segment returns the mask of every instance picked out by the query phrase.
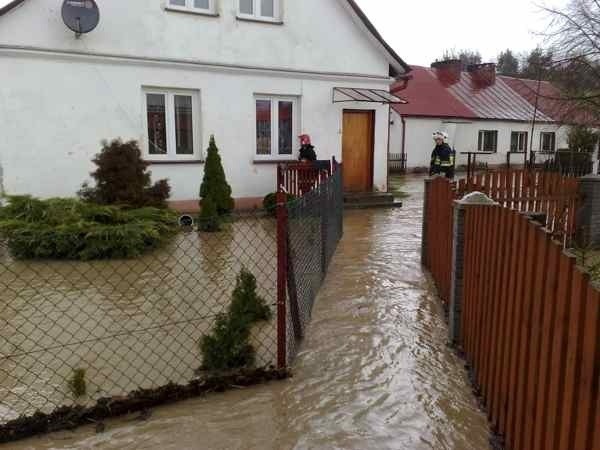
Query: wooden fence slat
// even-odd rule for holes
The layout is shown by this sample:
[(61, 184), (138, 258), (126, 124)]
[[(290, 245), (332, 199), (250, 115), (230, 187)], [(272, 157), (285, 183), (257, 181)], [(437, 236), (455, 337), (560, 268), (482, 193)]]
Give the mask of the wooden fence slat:
[(534, 275), (531, 325), (530, 350), (528, 372), (525, 389), (526, 395), (524, 425), (523, 448), (531, 449), (533, 445), (533, 437), (535, 414), (537, 386), (536, 383), (539, 375), (541, 334), (543, 315), (543, 304), (545, 300), (547, 281), (547, 274), (556, 270), (556, 260), (553, 267), (550, 257), (550, 242), (547, 235), (543, 229), (536, 230), (540, 241), (535, 258), (537, 262)]
[(550, 247), (547, 280), (545, 291), (546, 298), (543, 303), (543, 314), (540, 347), (540, 362), (538, 375), (538, 379), (536, 384), (537, 392), (536, 396), (537, 402), (535, 409), (536, 413), (534, 423), (534, 437), (533, 450), (544, 450), (543, 441), (546, 432), (547, 400), (549, 388), (549, 376), (550, 354), (552, 346), (553, 326), (555, 313), (558, 282), (559, 264), (562, 251), (560, 246), (556, 242), (551, 242)]
[(527, 234), (526, 243), (527, 251), (526, 256), (523, 292), (522, 301), (522, 317), (520, 335), (521, 341), (517, 363), (517, 384), (512, 388), (516, 390), (515, 421), (515, 429), (514, 433), (515, 439), (514, 449), (520, 449), (524, 448), (522, 444), (525, 431), (523, 427), (526, 419), (525, 414), (525, 403), (527, 395), (526, 389), (527, 381), (529, 378), (529, 372), (528, 374), (531, 343), (534, 285), (534, 266), (533, 262), (538, 253), (539, 239), (540, 236), (537, 230), (541, 227), (531, 221), (527, 223)]
[[(491, 245), (488, 262), (489, 268), (485, 286), (483, 307), (484, 307), (483, 347), (484, 351), (482, 355), (482, 395), (489, 407), (490, 387), (489, 381), (490, 377), (490, 358), (492, 354), (491, 349), (493, 341), (492, 331), (495, 320), (494, 310), (495, 306), (494, 286), (494, 282), (497, 277), (497, 273), (500, 269), (499, 264), (500, 243), (501, 231), (499, 228), (501, 213), (501, 207), (497, 206), (492, 208), (490, 219), (490, 227)], [(494, 183), (498, 180), (494, 179)]]
[(574, 420), (576, 416), (577, 405), (576, 400), (576, 392), (582, 355), (583, 336), (582, 332), (585, 319), (583, 315), (588, 286), (590, 281), (588, 276), (576, 269), (573, 274), (572, 285), (572, 293), (567, 307), (570, 308), (569, 321), (567, 325), (566, 364), (563, 399), (561, 405), (562, 416), (560, 422), (560, 440), (556, 449), (568, 449), (574, 446)]
[(498, 351), (498, 336), (500, 309), (501, 308), (500, 299), (502, 287), (501, 280), (506, 269), (506, 246), (507, 230), (506, 232), (507, 223), (506, 219), (507, 215), (507, 209), (498, 206), (498, 233), (496, 237), (497, 245), (496, 259), (497, 263), (495, 275), (491, 281), (491, 294), (490, 294), (492, 306), (491, 311), (492, 322), (490, 328), (490, 342), (488, 348), (487, 365), (488, 365), (486, 382), (487, 390), (487, 407), (489, 419), (493, 423), (494, 412), (493, 409), (495, 394), (495, 383), (497, 367)]
[(492, 428), (497, 433), (499, 424), (502, 374), (502, 364), (504, 348), (504, 344), (506, 340), (505, 329), (507, 325), (506, 314), (507, 312), (506, 289), (512, 268), (511, 267), (512, 252), (514, 237), (513, 229), (514, 221), (514, 213), (507, 208), (503, 208), (504, 223), (503, 241), (503, 255), (501, 265), (502, 268), (501, 275), (498, 279), (497, 290), (498, 316), (495, 321), (497, 327), (494, 332), (496, 349), (493, 364), (493, 371), (492, 386), (493, 394), (490, 407)]
[(478, 387), (481, 387), (482, 379), (483, 337), (485, 329), (481, 325), (484, 319), (485, 308), (483, 304), (485, 300), (484, 292), (486, 287), (487, 279), (490, 267), (490, 261), (489, 257), (492, 240), (492, 232), (491, 227), (493, 224), (490, 217), (492, 210), (490, 207), (480, 207), (483, 211), (483, 220), (482, 257), (478, 260), (481, 266), (477, 290), (476, 303), (475, 301), (477, 311), (474, 323), (478, 324), (475, 331), (475, 347), (474, 368)]
[(527, 236), (528, 234), (528, 222), (525, 217), (521, 216), (518, 231), (522, 243), (521, 245), (522, 251), (518, 261), (516, 283), (515, 289), (513, 292), (515, 306), (514, 311), (512, 328), (513, 338), (510, 352), (509, 369), (509, 391), (507, 407), (507, 415), (508, 419), (506, 433), (506, 441), (510, 443), (511, 449), (514, 444), (515, 439), (516, 397), (517, 391), (516, 387), (519, 381), (519, 374), (518, 370), (519, 358), (523, 346), (522, 324), (524, 313), (523, 306), (525, 275), (526, 270), (525, 263), (528, 258)]
[(565, 358), (567, 338), (567, 326), (569, 319), (568, 301), (570, 300), (572, 278), (575, 265), (575, 258), (563, 254), (561, 257), (557, 292), (555, 320), (553, 330), (553, 338), (551, 354), (549, 391), (548, 400), (548, 412), (546, 424), (545, 448), (549, 450), (555, 449), (558, 442), (558, 426), (560, 419), (560, 410), (563, 399), (565, 370)]
[(578, 406), (575, 429), (575, 441), (574, 450), (598, 450), (600, 424), (598, 422), (600, 417), (599, 390), (598, 382), (600, 375), (600, 294), (595, 288), (589, 288), (585, 304), (583, 335), (583, 354), (580, 366), (580, 373), (577, 397)]
[(499, 433), (505, 436), (507, 425), (507, 413), (509, 400), (510, 384), (509, 386), (511, 353), (513, 346), (513, 342), (515, 335), (513, 328), (515, 312), (515, 293), (516, 286), (518, 263), (521, 257), (522, 236), (520, 232), (521, 217), (517, 213), (513, 213), (513, 233), (514, 237), (511, 254), (511, 270), (505, 294), (505, 299), (507, 304), (505, 336), (506, 336), (505, 348), (503, 356), (501, 382), (501, 400), (500, 404)]

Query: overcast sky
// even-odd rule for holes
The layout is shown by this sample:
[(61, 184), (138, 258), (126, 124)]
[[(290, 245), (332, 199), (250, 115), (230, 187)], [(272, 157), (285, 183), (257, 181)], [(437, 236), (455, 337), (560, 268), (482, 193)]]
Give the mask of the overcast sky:
[(420, 0), (413, 1), (403, 0), (356, 0), (384, 37), (407, 63), (415, 65), (428, 65), (436, 59), (441, 57), (445, 49), (476, 49), (480, 51), (485, 63), (494, 60), (499, 52), (507, 48), (520, 52), (535, 48), (541, 39), (534, 32), (543, 31), (547, 25), (548, 17), (536, 5), (545, 4), (551, 6), (566, 5), (567, 0)]
[[(541, 39), (533, 33), (543, 31), (547, 23), (547, 16), (535, 5), (544, 4), (556, 6), (565, 4), (568, 0), (361, 0), (357, 0), (377, 28), (403, 59), (410, 64), (428, 65), (437, 58), (441, 57), (445, 49), (476, 49), (480, 51), (485, 62), (495, 59), (499, 52), (507, 48), (520, 52), (532, 49), (539, 43)], [(9, 0), (0, 0), (1, 7)]]

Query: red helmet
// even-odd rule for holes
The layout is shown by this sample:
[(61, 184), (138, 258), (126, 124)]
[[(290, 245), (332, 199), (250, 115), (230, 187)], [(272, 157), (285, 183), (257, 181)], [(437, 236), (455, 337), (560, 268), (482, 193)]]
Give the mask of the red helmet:
[(307, 145), (311, 145), (311, 139), (309, 135), (307, 134), (303, 134), (299, 136), (300, 142), (302, 146)]

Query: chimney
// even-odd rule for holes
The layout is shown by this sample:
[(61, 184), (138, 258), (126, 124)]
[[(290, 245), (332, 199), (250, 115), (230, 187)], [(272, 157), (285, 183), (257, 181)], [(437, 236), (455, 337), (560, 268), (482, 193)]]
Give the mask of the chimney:
[(471, 76), (475, 87), (479, 89), (489, 87), (495, 84), (496, 78), (496, 63), (485, 63), (483, 64), (479, 64), (469, 65), (467, 69)]
[(462, 65), (460, 60), (456, 59), (448, 59), (450, 60), (437, 61), (431, 64), (431, 68), (435, 69), (436, 75), (440, 82), (448, 86), (455, 84), (460, 80), (462, 69)]

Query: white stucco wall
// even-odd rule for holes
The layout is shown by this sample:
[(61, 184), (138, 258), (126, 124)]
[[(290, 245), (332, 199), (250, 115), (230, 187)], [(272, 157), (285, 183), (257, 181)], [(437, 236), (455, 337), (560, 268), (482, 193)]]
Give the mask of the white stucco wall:
[[(207, 147), (210, 135), (215, 134), (230, 184), (236, 197), (262, 196), (276, 188), (276, 165), (255, 163), (255, 94), (295, 96), (299, 98), (300, 115), (299, 132), (311, 134), (320, 159), (341, 158), (342, 108), (371, 109), (376, 111), (374, 184), (377, 190), (387, 191), (387, 107), (374, 104), (348, 103), (332, 104), (333, 86), (363, 87), (389, 89), (389, 63), (354, 22), (339, 0), (284, 1), (284, 25), (241, 22), (235, 18), (235, 0), (218, 0), (219, 18), (163, 11), (161, 0), (130, 0), (126, 2), (98, 1), (103, 18), (97, 30), (77, 40), (64, 26), (60, 18), (61, 0), (29, 1), (0, 19), (0, 63), (0, 121), (3, 125), (0, 135), (0, 160), (4, 189), (9, 194), (29, 194), (45, 197), (74, 195), (93, 168), (91, 159), (100, 150), (100, 140), (113, 138), (138, 139), (146, 149), (142, 87), (148, 86), (199, 91), (201, 117), (199, 129), (203, 150)], [(152, 165), (153, 179), (169, 178), (173, 189), (172, 200), (196, 200), (203, 173), (203, 164)], [(170, 63), (159, 58), (178, 58), (227, 63), (235, 66), (221, 67), (192, 63)], [(96, 52), (152, 57), (152, 61), (107, 57)], [(55, 49), (59, 52), (16, 49), (16, 45)]]
[[(431, 152), (434, 146), (432, 139), (432, 132), (439, 130), (446, 131), (449, 135), (449, 144), (456, 149), (457, 153), (468, 151), (477, 151), (479, 130), (498, 130), (498, 150), (496, 154), (478, 158), (483, 162), (495, 165), (506, 163), (506, 154), (510, 149), (511, 131), (527, 131), (529, 140), (531, 137), (531, 123), (499, 121), (478, 121), (446, 120), (427, 118), (418, 118), (406, 117), (406, 140), (405, 147), (407, 155), (407, 168), (429, 167)], [(566, 148), (568, 127), (538, 123), (535, 128), (533, 143), (533, 151), (540, 151), (540, 132), (556, 132), (556, 142), (557, 148)], [(401, 153), (403, 131), (401, 118), (393, 112), (393, 122), (390, 138), (390, 153)], [(466, 164), (467, 159), (466, 155), (458, 155), (457, 165)], [(513, 157), (512, 161), (516, 162), (518, 157)]]

